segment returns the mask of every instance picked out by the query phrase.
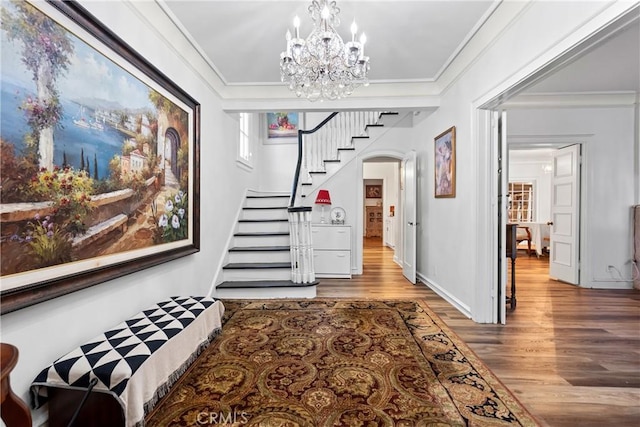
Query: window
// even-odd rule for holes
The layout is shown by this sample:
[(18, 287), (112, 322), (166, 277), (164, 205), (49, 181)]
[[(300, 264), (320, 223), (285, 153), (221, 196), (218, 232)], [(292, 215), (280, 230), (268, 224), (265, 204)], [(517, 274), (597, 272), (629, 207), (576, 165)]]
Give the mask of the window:
[(530, 182), (510, 182), (509, 185), (509, 222), (513, 222), (517, 223), (522, 222), (531, 222), (535, 220), (534, 203), (534, 185)]
[(251, 121), (251, 117), (249, 113), (239, 113), (239, 130), (238, 153), (238, 161), (248, 166), (251, 166), (251, 159), (252, 155), (251, 144), (251, 134), (250, 129)]

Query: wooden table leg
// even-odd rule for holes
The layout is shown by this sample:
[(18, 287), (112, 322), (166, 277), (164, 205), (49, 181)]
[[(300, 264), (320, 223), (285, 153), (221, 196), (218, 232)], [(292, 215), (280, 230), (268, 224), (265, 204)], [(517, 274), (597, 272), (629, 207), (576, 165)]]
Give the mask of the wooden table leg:
[(17, 364), (19, 351), (15, 346), (1, 342), (0, 347), (0, 370), (1, 374), (0, 389), (1, 400), (0, 407), (1, 417), (7, 427), (32, 427), (31, 412), (25, 403), (11, 390), (9, 374)]
[(512, 310), (516, 308), (516, 286), (515, 265), (515, 258), (511, 258), (511, 290), (510, 303), (510, 307)]

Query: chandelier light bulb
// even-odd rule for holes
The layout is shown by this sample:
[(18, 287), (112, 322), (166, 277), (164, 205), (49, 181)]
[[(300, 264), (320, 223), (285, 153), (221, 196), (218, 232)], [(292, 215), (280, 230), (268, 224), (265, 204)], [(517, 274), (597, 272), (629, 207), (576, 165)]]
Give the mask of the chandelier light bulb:
[(361, 50), (360, 51), (360, 58), (363, 58), (364, 56), (364, 47), (367, 40), (366, 34), (363, 32), (360, 37)]
[(330, 11), (326, 3), (322, 11), (322, 19), (326, 20), (329, 19), (330, 15)]
[(352, 40), (353, 43), (355, 41), (355, 37), (357, 33), (357, 25), (355, 21), (355, 19), (351, 25)]
[(300, 18), (296, 15), (293, 22), (296, 34), (296, 38), (299, 38), (299, 34)]

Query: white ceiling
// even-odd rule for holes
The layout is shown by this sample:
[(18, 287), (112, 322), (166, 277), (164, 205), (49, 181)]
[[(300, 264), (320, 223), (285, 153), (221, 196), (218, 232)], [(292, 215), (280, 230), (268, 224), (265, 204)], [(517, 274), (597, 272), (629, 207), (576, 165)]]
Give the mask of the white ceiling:
[[(341, 22), (337, 30), (344, 40), (350, 40), (350, 25), (355, 18), (359, 29), (368, 35), (365, 50), (371, 61), (370, 81), (434, 80), (484, 20), (496, 3), (492, 0), (478, 0), (456, 1), (446, 0), (412, 1), (390, 0), (383, 1), (337, 0)], [(279, 56), (286, 46), (285, 35), (288, 28), (293, 32), (293, 18), (297, 15), (301, 18), (300, 37), (306, 37), (311, 31), (312, 21), (307, 11), (310, 0), (286, 1), (164, 0), (164, 2), (208, 58), (224, 82), (228, 84), (280, 84)]]
[[(354, 17), (360, 29), (367, 33), (366, 53), (371, 59), (370, 81), (374, 82), (433, 81), (437, 79), (500, 2), (491, 0), (454, 1), (450, 0), (337, 0), (342, 22), (338, 30), (344, 39), (349, 38), (349, 27)], [(279, 55), (285, 46), (285, 35), (287, 28), (292, 29), (293, 16), (298, 15), (301, 20), (300, 34), (304, 38), (310, 32), (312, 20), (307, 13), (309, 0), (286, 1), (272, 0), (158, 0), (200, 51), (226, 85), (280, 85)], [(528, 88), (525, 93), (640, 91), (640, 23), (636, 23), (613, 35), (582, 56), (537, 84)]]

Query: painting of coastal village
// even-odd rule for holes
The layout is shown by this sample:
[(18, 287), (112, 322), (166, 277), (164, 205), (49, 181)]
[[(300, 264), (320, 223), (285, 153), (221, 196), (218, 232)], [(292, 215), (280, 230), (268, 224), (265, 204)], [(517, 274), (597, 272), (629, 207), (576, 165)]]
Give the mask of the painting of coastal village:
[(12, 282), (6, 279), (54, 267), (148, 248), (146, 252), (191, 239), (190, 160), (192, 152), (193, 113), (156, 86), (139, 78), (25, 1), (2, 2), (1, 55), (1, 120), (0, 131), (1, 153), (1, 202), (0, 241), (2, 287), (24, 285), (23, 281)]

